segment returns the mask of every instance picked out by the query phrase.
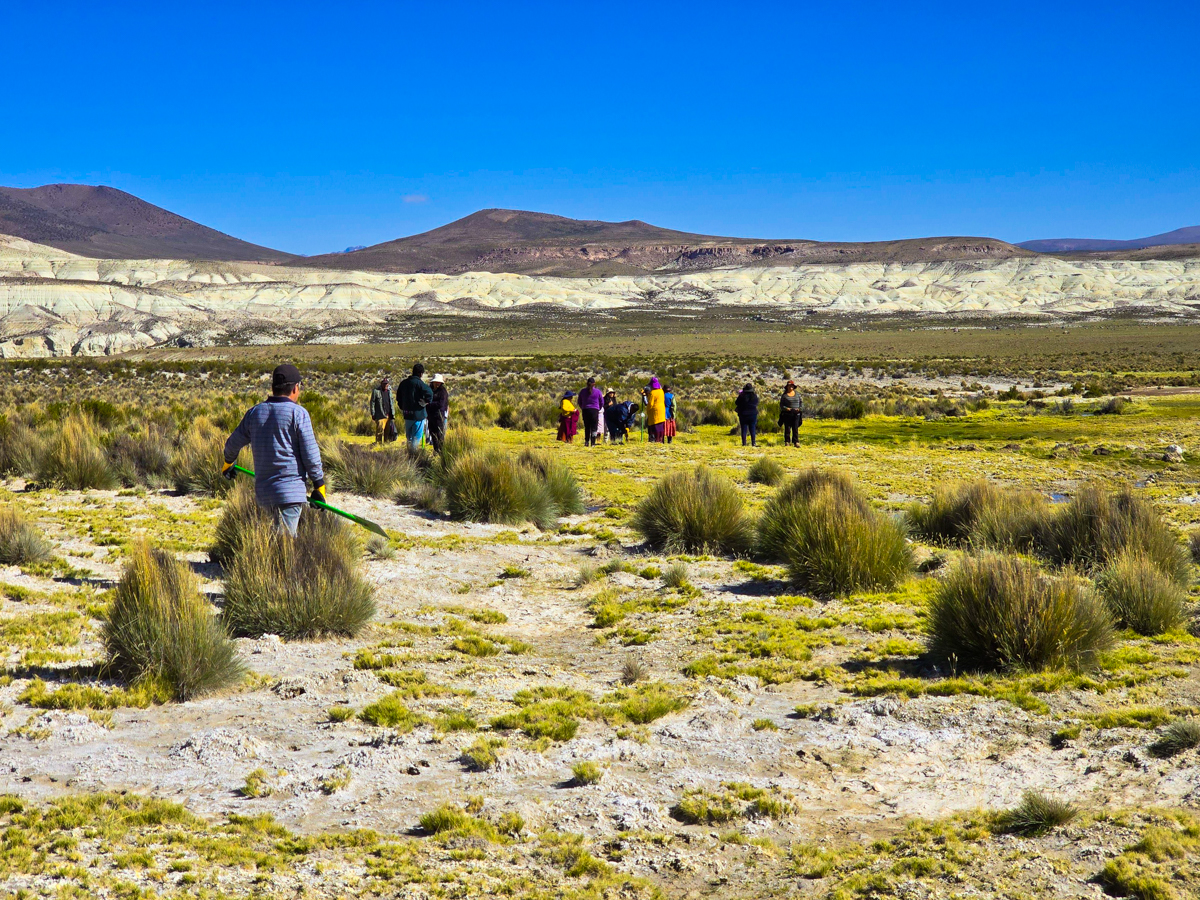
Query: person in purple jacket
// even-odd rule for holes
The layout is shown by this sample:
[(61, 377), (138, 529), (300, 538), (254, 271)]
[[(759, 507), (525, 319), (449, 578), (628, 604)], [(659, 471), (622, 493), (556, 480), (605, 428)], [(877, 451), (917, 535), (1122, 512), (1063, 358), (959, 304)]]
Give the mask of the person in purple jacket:
[(596, 445), (599, 434), (599, 423), (603, 402), (603, 394), (596, 386), (596, 381), (595, 377), (589, 377), (585, 388), (578, 393), (577, 404), (581, 411), (584, 425), (585, 439), (585, 445), (590, 446)]

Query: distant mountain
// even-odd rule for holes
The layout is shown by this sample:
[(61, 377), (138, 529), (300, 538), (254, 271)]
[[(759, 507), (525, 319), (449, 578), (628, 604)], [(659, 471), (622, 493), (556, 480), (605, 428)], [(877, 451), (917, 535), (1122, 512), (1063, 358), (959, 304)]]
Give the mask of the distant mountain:
[(1154, 247), (1194, 244), (1200, 243), (1200, 225), (1178, 229), (1170, 232), (1132, 240), (1112, 240), (1077, 238), (1044, 239), (1021, 242), (1017, 246), (1040, 253), (1080, 253), (1137, 250)]
[(85, 256), (103, 258), (169, 258), (238, 261), (286, 262), (295, 259), (293, 255), (245, 242), (177, 215), (115, 188), (75, 184), (55, 184), (27, 189), (0, 187), (0, 232)]
[(639, 221), (611, 222), (572, 219), (544, 213), (489, 208), (424, 233), (367, 247), (353, 252), (305, 258), (304, 266), (398, 272), (456, 274), (471, 271), (598, 277), (739, 266), (866, 262), (920, 262), (954, 259), (992, 259), (1033, 256), (1030, 252), (992, 238), (944, 237), (869, 243), (830, 243), (807, 240), (777, 240), (721, 237), (674, 231)]

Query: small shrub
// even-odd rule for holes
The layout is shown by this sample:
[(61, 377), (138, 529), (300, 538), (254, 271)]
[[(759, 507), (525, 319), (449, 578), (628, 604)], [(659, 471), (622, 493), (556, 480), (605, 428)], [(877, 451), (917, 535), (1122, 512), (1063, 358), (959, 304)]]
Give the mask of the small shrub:
[(678, 562), (672, 564), (662, 576), (663, 580), (664, 586), (670, 589), (681, 590), (691, 587), (688, 578), (688, 571), (687, 566), (683, 563)]
[(501, 815), (496, 824), (496, 828), (500, 833), (514, 838), (519, 836), (525, 827), (525, 820), (517, 813), (513, 811), (508, 811)]
[(404, 449), (389, 448), (374, 449), (369, 445), (340, 442), (331, 442), (322, 448), (322, 461), (331, 481), (339, 490), (370, 497), (382, 497), (391, 496), (399, 484), (412, 485), (418, 483), (420, 478), (417, 468)]
[(256, 798), (268, 796), (272, 793), (272, 787), (269, 781), (268, 773), (263, 768), (258, 768), (247, 775), (241, 791), (242, 796), (249, 798)]
[(893, 588), (912, 571), (913, 559), (902, 526), (871, 508), (867, 500), (840, 477), (824, 481), (813, 477), (805, 484), (803, 475), (768, 502), (759, 526), (760, 547), (765, 551), (778, 551), (787, 564), (790, 580), (810, 591), (825, 595), (844, 595), (857, 590)]
[(1160, 758), (1171, 757), (1190, 749), (1200, 746), (1200, 719), (1185, 719), (1176, 721), (1167, 726), (1160, 738), (1149, 747), (1151, 754)]
[(188, 427), (173, 456), (170, 467), (170, 475), (176, 490), (186, 493), (207, 493), (218, 496), (227, 493), (233, 484), (221, 474), (224, 462), (224, 445), (226, 436), (207, 418), (199, 418)]
[(664, 683), (646, 683), (632, 690), (620, 690), (611, 697), (617, 703), (615, 719), (642, 725), (648, 724), (670, 713), (686, 708), (689, 704), (688, 698), (680, 695)]
[(40, 483), (50, 484), (66, 489), (82, 490), (93, 489), (110, 489), (116, 486), (116, 479), (100, 446), (95, 427), (90, 421), (80, 418), (69, 418), (50, 439), (38, 462), (37, 479)]
[(571, 768), (573, 777), (571, 782), (576, 786), (585, 786), (597, 783), (604, 777), (605, 771), (599, 764), (591, 761), (580, 761), (573, 764)]
[(327, 635), (354, 636), (374, 615), (373, 587), (358, 575), (360, 546), (351, 531), (332, 515), (311, 508), (302, 515), (296, 539), (277, 531), (267, 515), (256, 506), (243, 505), (224, 530), (218, 526), (218, 554), (226, 570), (224, 616), (233, 633), (240, 636), (278, 635), (286, 639), (302, 639)]
[(348, 786), (352, 778), (352, 773), (349, 766), (343, 764), (334, 768), (328, 775), (321, 778), (318, 784), (319, 789), (326, 795), (331, 795)]
[(168, 483), (172, 457), (170, 444), (166, 437), (152, 426), (147, 426), (134, 434), (124, 433), (116, 435), (109, 444), (108, 455), (111, 467), (121, 483), (129, 488), (137, 484), (147, 484), (153, 487), (162, 487)]
[(186, 566), (164, 551), (153, 549), (145, 542), (135, 545), (104, 622), (103, 637), (110, 665), (129, 683), (152, 677), (168, 682), (177, 698), (184, 700), (231, 685), (242, 678), (246, 670), (224, 628), (200, 593), (194, 576)]
[(530, 573), (529, 570), (509, 564), (504, 566), (499, 575), (500, 579), (520, 579), (529, 577)]
[(0, 476), (14, 475), (23, 476), (31, 476), (36, 472), (39, 460), (43, 454), (43, 444), (42, 439), (37, 432), (23, 423), (15, 420), (4, 414), (0, 414)]
[(1044, 497), (1032, 491), (1023, 491), (1002, 488), (984, 479), (937, 487), (929, 504), (910, 507), (908, 515), (910, 525), (916, 533), (931, 541), (953, 544), (969, 544), (998, 549), (1029, 550), (1042, 535), (1049, 516), (1049, 507)]
[(1131, 897), (1137, 900), (1180, 900), (1179, 895), (1168, 881), (1148, 871), (1145, 865), (1146, 858), (1123, 855), (1107, 861), (1097, 877), (1097, 881), (1111, 897)]
[(1188, 545), (1191, 557), (1194, 563), (1200, 564), (1200, 527), (1193, 527), (1188, 534)]
[(1020, 804), (1012, 809), (999, 814), (996, 819), (1001, 830), (1026, 836), (1040, 836), (1075, 819), (1078, 814), (1077, 808), (1067, 802), (1050, 798), (1038, 792), (1028, 791), (1024, 795)]
[(457, 806), (447, 804), (424, 814), (419, 819), (419, 823), (422, 829), (430, 834), (435, 835), (467, 828), (472, 820), (467, 813)]
[(378, 535), (373, 535), (368, 541), (366, 547), (366, 551), (376, 559), (387, 560), (394, 558), (396, 550), (386, 538)]
[(1175, 534), (1152, 507), (1127, 488), (1110, 494), (1090, 485), (1079, 491), (1052, 520), (1044, 546), (1047, 557), (1057, 565), (1072, 565), (1091, 570), (1100, 569), (1127, 551), (1140, 551), (1169, 577), (1181, 585), (1188, 585), (1190, 572), (1186, 555)]
[(628, 685), (632, 685), (648, 677), (648, 671), (644, 664), (636, 658), (631, 656), (626, 658), (622, 665), (621, 678), (622, 683)]
[(48, 561), (51, 557), (51, 546), (36, 527), (24, 520), (15, 507), (0, 508), (0, 565), (23, 565)]
[(549, 528), (560, 513), (560, 509), (545, 482), (533, 471), (519, 464), (513, 456), (494, 451), (486, 452), (475, 451), (465, 453), (453, 462), (442, 477), (442, 487), (445, 493), (446, 506), (451, 517), (458, 520), (502, 524), (534, 523), (541, 528)]
[(1117, 624), (1144, 635), (1156, 635), (1173, 629), (1183, 624), (1186, 595), (1183, 589), (1166, 575), (1146, 556), (1137, 552), (1125, 552), (1118, 557), (1097, 577), (1097, 586)]
[(1125, 413), (1128, 402), (1125, 398), (1113, 396), (1095, 406), (1095, 415), (1119, 415)]
[(434, 724), (437, 730), (446, 733), (469, 731), (473, 731), (478, 727), (474, 718), (469, 712), (461, 710), (451, 710), (438, 717)]
[(1089, 665), (1114, 642), (1111, 621), (1101, 601), (1075, 578), (1048, 578), (1031, 563), (1017, 557), (992, 554), (966, 558), (937, 588), (929, 608), (930, 649), (934, 655), (966, 670), (1037, 670), (1060, 667), (1079, 668)]
[(769, 457), (763, 456), (749, 467), (747, 474), (747, 478), (749, 482), (772, 487), (778, 484), (785, 478), (786, 470), (779, 462)]
[(467, 635), (458, 638), (451, 642), (450, 649), (463, 654), (474, 657), (487, 657), (499, 655), (502, 648), (496, 643), (478, 635)]
[(327, 712), (329, 721), (335, 723), (343, 723), (353, 718), (355, 713), (354, 709), (348, 705), (340, 705), (330, 708)]
[(703, 467), (697, 467), (693, 472), (679, 471), (668, 474), (659, 480), (636, 509), (632, 522), (633, 527), (651, 546), (671, 552), (745, 554), (753, 544), (753, 522), (746, 512), (736, 487), (727, 479)]
[(802, 472), (775, 493), (767, 502), (758, 523), (757, 536), (757, 548), (759, 553), (771, 559), (785, 560), (789, 536), (785, 511), (798, 502), (809, 503), (820, 490), (828, 488), (844, 499), (846, 503), (855, 505), (865, 514), (871, 511), (865, 497), (857, 489), (848, 475), (840, 471), (811, 468)]
[(472, 771), (488, 771), (494, 769), (498, 764), (500, 759), (498, 751), (504, 748), (508, 742), (501, 738), (484, 736), (479, 738), (471, 745), (463, 751), (461, 758), (464, 765)]
[(753, 730), (758, 731), (779, 731), (778, 726), (772, 720), (764, 718), (754, 720), (752, 724)]
[(404, 703), (404, 692), (396, 691), (367, 706), (359, 712), (358, 718), (368, 724), (380, 727), (389, 727), (404, 733), (410, 732), (418, 725), (423, 724), (424, 720), (421, 716), (411, 711)]
[(589, 564), (582, 565), (579, 571), (575, 578), (574, 583), (576, 587), (584, 587), (597, 581), (600, 575), (596, 566)]

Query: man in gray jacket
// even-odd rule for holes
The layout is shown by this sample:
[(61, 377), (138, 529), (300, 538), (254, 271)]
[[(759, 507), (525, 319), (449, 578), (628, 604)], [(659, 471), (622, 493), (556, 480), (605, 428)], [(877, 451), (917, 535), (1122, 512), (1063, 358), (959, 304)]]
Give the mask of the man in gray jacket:
[(384, 377), (377, 387), (372, 391), (370, 402), (370, 413), (375, 425), (375, 443), (382, 444), (387, 440), (386, 427), (389, 421), (394, 420), (394, 408), (391, 395), (389, 378)]
[(271, 513), (280, 529), (295, 537), (302, 510), (307, 503), (305, 478), (311, 479), (313, 486), (311, 499), (326, 501), (325, 479), (320, 454), (308, 412), (298, 402), (301, 375), (294, 365), (282, 364), (273, 371), (271, 397), (249, 410), (225, 443), (222, 475), (231, 479), (237, 476), (233, 467), (242, 448), (249, 445), (252, 451), (255, 474), (255, 496), (259, 506)]

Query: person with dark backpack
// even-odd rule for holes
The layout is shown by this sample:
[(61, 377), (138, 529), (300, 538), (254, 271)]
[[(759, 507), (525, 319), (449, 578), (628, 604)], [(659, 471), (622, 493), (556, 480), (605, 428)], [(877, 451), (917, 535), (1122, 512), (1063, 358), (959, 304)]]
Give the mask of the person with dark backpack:
[(757, 423), (758, 413), (758, 397), (751, 383), (746, 383), (734, 402), (739, 421), (739, 427), (742, 445), (746, 447), (748, 435), (752, 446), (756, 446)]
[(431, 389), (422, 379), (425, 369), (422, 363), (416, 363), (412, 369), (412, 374), (397, 387), (396, 398), (405, 421), (406, 437), (409, 447), (414, 450), (419, 449), (425, 432), (427, 417), (426, 407), (433, 401), (433, 394)]
[(789, 380), (780, 399), (780, 408), (779, 423), (783, 429), (785, 447), (791, 445), (799, 448), (799, 428), (803, 422), (803, 408), (801, 396), (797, 390), (794, 381)]

